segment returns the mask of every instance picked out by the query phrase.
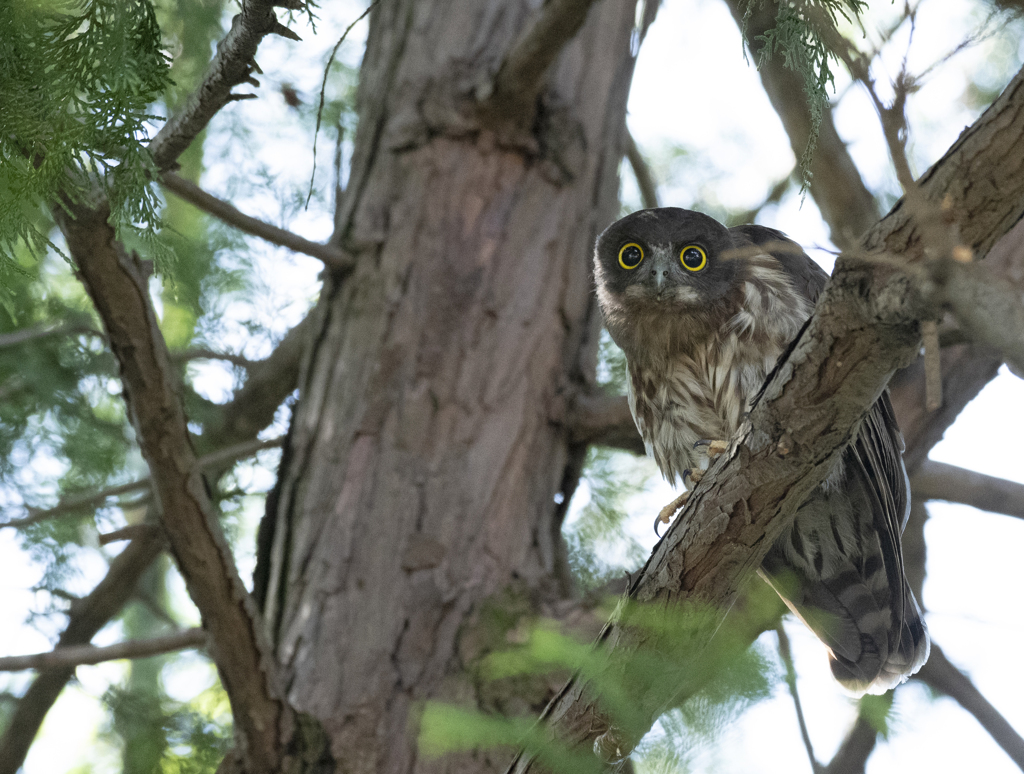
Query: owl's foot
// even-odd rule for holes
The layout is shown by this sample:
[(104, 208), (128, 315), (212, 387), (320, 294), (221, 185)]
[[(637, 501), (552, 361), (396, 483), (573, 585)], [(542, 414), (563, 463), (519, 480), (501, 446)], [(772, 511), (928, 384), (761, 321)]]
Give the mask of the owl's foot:
[(713, 459), (722, 454), (728, 447), (728, 440), (716, 440), (702, 439), (695, 442), (693, 449), (698, 450), (703, 449), (705, 454), (709, 459)]
[(659, 527), (660, 524), (668, 524), (676, 514), (680, 510), (684, 507), (690, 495), (690, 491), (685, 491), (662, 509), (659, 514), (654, 523), (654, 530), (656, 535), (660, 538)]

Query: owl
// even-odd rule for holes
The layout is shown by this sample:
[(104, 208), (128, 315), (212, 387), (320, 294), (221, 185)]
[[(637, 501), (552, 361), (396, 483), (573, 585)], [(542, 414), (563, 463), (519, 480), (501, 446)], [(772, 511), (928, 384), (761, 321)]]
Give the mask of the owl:
[[(610, 225), (597, 240), (594, 262), (597, 296), (608, 332), (625, 354), (628, 366), (628, 398), (632, 415), (646, 447), (668, 481), (685, 481), (706, 465), (709, 442), (727, 439), (736, 431), (777, 360), (809, 318), (828, 275), (780, 231), (754, 225), (729, 228), (700, 213), (673, 207), (638, 211)], [(900, 537), (909, 515), (909, 484), (902, 458), (903, 442), (887, 392), (882, 394), (828, 477), (799, 508), (793, 521), (764, 558), (760, 574), (827, 647), (832, 675), (852, 693), (883, 693), (916, 672), (927, 661), (930, 645), (922, 614), (905, 578)]]

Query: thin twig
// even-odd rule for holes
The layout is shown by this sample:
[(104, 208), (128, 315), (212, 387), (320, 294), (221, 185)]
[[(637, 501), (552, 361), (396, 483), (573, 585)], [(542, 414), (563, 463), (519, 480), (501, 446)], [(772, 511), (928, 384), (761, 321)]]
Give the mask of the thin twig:
[(276, 20), (275, 5), (301, 11), (304, 5), (296, 0), (249, 0), (242, 4), (242, 12), (233, 18), (231, 28), (225, 37), (221, 40), (202, 80), (177, 113), (169, 119), (149, 144), (148, 148), (158, 170), (166, 171), (172, 168), (178, 158), (222, 107), (241, 96), (255, 95), (232, 95), (231, 90), (242, 83), (258, 86), (258, 82), (252, 77), (257, 49), (264, 36), (274, 33), (293, 40), (299, 40), (298, 36)]
[(84, 323), (69, 323), (59, 324), (48, 323), (18, 330), (4, 334), (0, 334), (0, 349), (16, 346), (49, 337), (59, 337), (76, 334), (84, 334), (104, 338), (103, 333)]
[[(41, 510), (29, 508), (29, 516), (0, 522), (0, 529), (7, 527), (19, 528), (86, 508), (96, 506), (112, 497), (146, 489), (151, 485), (150, 476), (138, 480), (106, 488), (97, 492), (71, 496), (61, 501), (52, 508)], [(201, 468), (216, 467), (227, 462), (245, 458), (265, 449), (279, 447), (283, 441), (282, 437), (268, 440), (257, 440), (245, 442), (200, 457), (198, 463)]]
[(105, 647), (85, 645), (57, 648), (53, 651), (23, 656), (0, 657), (0, 672), (65, 668), (123, 659), (137, 659), (190, 648), (202, 647), (206, 642), (206, 633), (200, 628), (194, 628), (167, 635), (141, 640), (132, 640)]
[(317, 141), (325, 105), (325, 97), (327, 81), (330, 69), (342, 44), (356, 24), (368, 15), (381, 0), (373, 0), (363, 13), (348, 25), (333, 48), (325, 66), (319, 97), (319, 102), (312, 146), (313, 161), (309, 190), (306, 201), (307, 208), (314, 189), (315, 174), (316, 170)]
[(205, 348), (197, 347), (184, 350), (172, 351), (170, 354), (171, 360), (175, 362), (185, 362), (204, 359), (213, 360), (223, 360), (237, 366), (248, 369), (253, 365), (253, 361), (243, 356), (230, 353), (220, 352)]
[(795, 669), (789, 639), (781, 620), (776, 628), (779, 653), (786, 671), (785, 677), (794, 705), (802, 740), (813, 772), (819, 774), (822, 769), (814, 754), (797, 686), (797, 677)]
[(256, 236), (269, 242), (318, 259), (334, 270), (342, 271), (350, 269), (353, 263), (351, 257), (334, 246), (310, 241), (289, 231), (274, 226), (256, 218), (246, 215), (229, 203), (214, 196), (174, 172), (164, 172), (159, 179), (162, 184), (181, 198), (230, 225), (246, 233)]
[(921, 322), (921, 328), (924, 350), (926, 408), (929, 412), (938, 410), (942, 404), (942, 390), (940, 345), (937, 322), (933, 320), (926, 320)]
[[(166, 546), (163, 536), (151, 534), (134, 540), (112, 560), (106, 576), (87, 596), (77, 601), (70, 611), (67, 625), (58, 642), (57, 648), (87, 644), (122, 608), (131, 597), (139, 579)], [(21, 769), (28, 751), (47, 713), (74, 674), (73, 667), (42, 671), (19, 700), (15, 709), (6, 719), (6, 726), (0, 741), (0, 774), (15, 774)]]
[(660, 206), (658, 200), (657, 186), (650, 168), (628, 128), (625, 131), (626, 157), (632, 168), (640, 193), (643, 208), (656, 208)]

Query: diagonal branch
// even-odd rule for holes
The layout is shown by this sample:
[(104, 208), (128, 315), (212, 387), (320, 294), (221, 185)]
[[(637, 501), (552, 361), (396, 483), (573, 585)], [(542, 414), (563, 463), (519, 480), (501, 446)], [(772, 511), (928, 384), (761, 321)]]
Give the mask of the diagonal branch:
[(164, 186), (189, 203), (246, 233), (256, 236), (269, 242), (318, 259), (333, 270), (344, 271), (352, 269), (353, 263), (351, 256), (334, 246), (311, 241), (289, 231), (277, 227), (253, 217), (246, 215), (229, 203), (210, 194), (198, 186), (173, 172), (164, 172), (159, 179)]
[(242, 12), (233, 18), (231, 29), (220, 42), (201, 83), (188, 98), (181, 110), (169, 119), (149, 144), (148, 148), (158, 170), (165, 171), (173, 167), (177, 159), (222, 107), (240, 96), (230, 93), (234, 87), (244, 83), (259, 86), (252, 76), (255, 65), (254, 58), (259, 44), (265, 36), (272, 33), (297, 41), (299, 37), (278, 22), (274, 8), (278, 6), (302, 11), (304, 4), (295, 0), (246, 0), (242, 4)]
[[(161, 533), (151, 532), (133, 540), (111, 563), (106, 576), (89, 595), (77, 601), (70, 612), (67, 626), (58, 641), (57, 648), (64, 648), (86, 644), (112, 618), (118, 613), (134, 592), (138, 580), (166, 546)], [(41, 671), (21, 698), (9, 719), (0, 742), (0, 774), (16, 774), (21, 768), (29, 749), (47, 713), (67, 683), (74, 675), (74, 666), (66, 666)]]
[(858, 714), (854, 723), (830, 762), (821, 769), (822, 774), (864, 774), (867, 761), (877, 744), (878, 736), (877, 730), (863, 714)]
[(965, 504), (986, 511), (1024, 518), (1024, 484), (984, 474), (927, 459), (910, 479), (913, 497), (920, 500), (941, 500)]
[[(880, 214), (874, 198), (865, 185), (844, 143), (837, 133), (830, 109), (822, 114), (814, 153), (810, 165), (811, 180), (810, 193), (830, 229), (832, 242), (844, 250), (855, 246), (859, 237), (876, 222)], [(798, 159), (803, 156), (811, 133), (811, 118), (802, 75), (786, 67), (781, 55), (760, 60), (764, 42), (758, 39), (774, 26), (777, 12), (777, 2), (750, 3), (739, 0), (726, 0), (731, 13), (744, 34), (745, 41), (755, 61), (759, 63), (758, 70), (764, 89), (788, 136), (794, 154)]]
[(656, 208), (660, 206), (658, 198), (657, 187), (653, 174), (630, 131), (626, 128), (625, 135), (626, 151), (625, 155), (633, 171), (641, 197), (642, 207), (647, 208)]
[(478, 87), (476, 97), (480, 101), (514, 108), (530, 104), (540, 91), (544, 76), (567, 42), (572, 39), (582, 26), (595, 0), (547, 0), (536, 15), (534, 21), (522, 34), (506, 55), (492, 81)]
[[(896, 369), (916, 358), (920, 344), (918, 320), (934, 314), (921, 305), (911, 276), (899, 268), (920, 261), (924, 248), (918, 226), (901, 202), (861, 240), (867, 255), (888, 256), (886, 260), (841, 257), (806, 329), (770, 377), (762, 395), (727, 450), (694, 491), (685, 509), (629, 588), (630, 602), (717, 611), (718, 622), (807, 495), (824, 479)], [(961, 219), (961, 241), (976, 254), (983, 254), (1024, 215), (1024, 173), (1007, 159), (1024, 160), (1024, 69), (993, 104), (920, 180), (920, 194), (931, 203), (949, 199)], [(685, 697), (670, 680), (639, 687), (631, 699), (644, 723), (619, 729), (595, 697), (590, 680), (575, 677), (544, 712), (549, 724), (545, 733), (572, 746), (593, 746), (608, 762), (627, 756), (663, 708)], [(610, 656), (606, 671), (617, 676), (639, 648), (658, 650), (680, 647), (630, 624), (636, 605), (622, 605), (600, 639)], [(701, 652), (715, 630), (712, 625), (694, 633), (688, 645)], [(533, 760), (525, 754), (516, 761), (514, 771), (528, 771)]]
[(946, 657), (941, 648), (933, 642), (930, 658), (915, 677), (935, 689), (953, 698), (981, 724), (994, 740), (1020, 768), (1024, 771), (1024, 740), (974, 685), (970, 679), (956, 668)]
[(147, 639), (127, 641), (104, 647), (85, 645), (60, 647), (48, 652), (29, 655), (5, 657), (0, 658), (0, 671), (12, 671), (74, 668), (79, 665), (89, 665), (113, 660), (142, 658), (190, 648), (202, 647), (206, 642), (206, 633), (198, 627), (166, 635)]
[(811, 769), (814, 774), (821, 774), (822, 767), (815, 757), (797, 685), (797, 677), (788, 636), (785, 630), (784, 624), (781, 620), (776, 629), (779, 653), (785, 668), (785, 679), (793, 701), (802, 740), (807, 753)]
[(240, 748), (247, 770), (254, 774), (275, 771), (282, 761), (282, 736), (288, 736), (292, 711), (280, 700), (275, 663), (255, 605), (239, 577), (229, 547), (222, 532), (192, 445), (169, 354), (149, 299), (148, 286), (137, 256), (128, 254), (108, 223), (109, 206), (103, 201), (93, 210), (88, 205), (66, 202), (53, 210), (85, 287), (103, 321), (110, 345), (120, 366), (126, 404), (136, 430), (139, 447), (150, 468), (153, 489), (160, 506), (161, 522), (190, 595), (198, 608), (210, 637), (210, 648), (232, 706)]

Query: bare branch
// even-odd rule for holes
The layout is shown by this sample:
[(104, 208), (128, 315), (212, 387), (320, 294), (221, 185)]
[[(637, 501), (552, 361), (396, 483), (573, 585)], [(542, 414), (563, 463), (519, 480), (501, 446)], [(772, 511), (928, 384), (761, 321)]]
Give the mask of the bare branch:
[[(147, 489), (151, 486), (151, 478), (147, 476), (139, 480), (106, 488), (97, 492), (72, 496), (60, 501), (56, 506), (44, 510), (30, 509), (27, 517), (0, 522), (0, 529), (7, 527), (19, 528), (77, 511), (102, 504), (109, 498)], [(248, 441), (215, 451), (198, 459), (197, 465), (201, 468), (217, 468), (227, 463), (250, 456), (261, 450), (279, 447), (283, 441), (282, 437), (275, 439)]]
[(142, 454), (147, 461), (160, 510), (161, 521), (186, 586), (200, 613), (211, 640), (210, 648), (232, 706), (240, 749), (248, 771), (254, 774), (274, 772), (282, 762), (282, 736), (290, 724), (291, 710), (280, 698), (275, 663), (256, 607), (239, 576), (212, 504), (192, 445), (168, 352), (149, 299), (148, 286), (137, 257), (126, 252), (108, 223), (109, 207), (105, 201), (95, 207), (67, 202), (53, 210), (79, 271), (79, 275), (104, 324), (112, 350), (120, 365), (125, 398)]
[(867, 761), (877, 744), (878, 732), (862, 714), (858, 714), (856, 720), (834, 756), (827, 766), (822, 769), (822, 774), (864, 774)]
[(506, 55), (493, 80), (482, 84), (477, 88), (476, 97), (480, 102), (505, 103), (516, 106), (530, 103), (539, 93), (544, 76), (567, 42), (572, 39), (582, 26), (594, 0), (547, 0), (537, 13), (533, 22), (522, 34)]
[(804, 714), (797, 686), (797, 677), (793, 661), (790, 644), (783, 622), (781, 620), (776, 628), (779, 652), (786, 671), (785, 677), (794, 705), (802, 740), (807, 753), (812, 772), (819, 774), (823, 769), (815, 757)]
[(229, 203), (214, 196), (174, 172), (165, 172), (159, 178), (161, 183), (177, 195), (195, 206), (246, 233), (256, 236), (269, 242), (318, 259), (333, 270), (346, 271), (352, 269), (353, 263), (351, 256), (334, 246), (310, 241), (293, 233), (244, 214)]
[(158, 524), (133, 524), (111, 532), (99, 535), (98, 539), (99, 545), (107, 545), (125, 540), (132, 540), (153, 533), (157, 533), (162, 535), (162, 531)]
[(994, 740), (1020, 768), (1024, 771), (1024, 740), (990, 702), (983, 695), (966, 675), (961, 672), (949, 661), (940, 647), (933, 642), (930, 658), (915, 677), (935, 689), (953, 698), (981, 724)]
[(626, 157), (630, 164), (640, 192), (643, 208), (656, 208), (660, 206), (658, 199), (657, 186), (649, 166), (627, 127), (625, 132), (626, 152)]
[(1024, 518), (1024, 484), (984, 474), (927, 459), (911, 477), (911, 485), (914, 498), (921, 500), (941, 500), (964, 504), (986, 511)]
[(570, 430), (571, 437), (574, 443), (591, 444), (613, 447), (639, 454), (645, 454), (644, 445), (630, 412), (627, 400), (624, 396), (614, 396), (581, 392), (571, 400), (566, 423)]
[(193, 360), (222, 360), (243, 368), (249, 368), (255, 362), (243, 356), (230, 353), (219, 352), (206, 348), (196, 347), (183, 350), (179, 350), (170, 352), (171, 362), (189, 362)]
[[(810, 166), (811, 179), (810, 192), (830, 229), (832, 242), (844, 250), (855, 246), (859, 237), (878, 220), (880, 214), (873, 196), (864, 184), (856, 167), (836, 129), (830, 111), (825, 111), (819, 129), (816, 147)], [(785, 67), (782, 57), (774, 56), (761, 63), (758, 69), (762, 84), (788, 135), (794, 155), (799, 159), (806, 149), (811, 129), (811, 119), (802, 76)], [(745, 39), (755, 61), (759, 61), (764, 42), (757, 39), (774, 26), (777, 9), (777, 2), (748, 3), (737, 0), (725, 0), (741, 29), (745, 29)], [(744, 22), (744, 16), (749, 8), (750, 14)]]
[[(825, 477), (896, 368), (916, 358), (920, 343), (918, 320), (929, 315), (916, 296), (911, 276), (897, 270), (895, 260), (880, 261), (841, 257), (807, 327), (774, 372), (746, 422), (692, 494), (683, 515), (674, 523), (630, 588), (629, 600), (666, 607), (684, 604), (700, 610), (727, 611), (740, 589), (806, 497)], [(961, 240), (977, 253), (985, 252), (1024, 215), (1024, 174), (1006, 159), (1024, 160), (1024, 121), (1013, 120), (1024, 112), (1024, 70), (1020, 71), (997, 100), (921, 180), (920, 195), (932, 203), (950, 197), (963, 216)], [(617, 728), (590, 692), (588, 680), (577, 677), (554, 701), (544, 715), (552, 720), (545, 732), (573, 746), (595, 747), (609, 762), (629, 753), (667, 703), (684, 698), (678, 686), (665, 679), (660, 685), (640, 686), (630, 699), (648, 722), (646, 727)], [(861, 240), (866, 255), (900, 256), (910, 267), (923, 257), (924, 244), (902, 201)], [(679, 647), (631, 625), (632, 605), (622, 605), (601, 639), (611, 656), (608, 669), (616, 674), (638, 648)], [(692, 646), (699, 651), (711, 636), (714, 627), (693, 633)], [(528, 771), (533, 761), (522, 755), (513, 770)], [(991, 189), (971, 183), (981, 179), (991, 180)]]
[(49, 323), (14, 331), (4, 334), (0, 334), (0, 349), (16, 346), (49, 337), (60, 337), (77, 334), (86, 334), (102, 338), (103, 334), (93, 328), (86, 322), (66, 322), (57, 324)]
[(316, 320), (308, 317), (291, 329), (267, 358), (254, 363), (248, 368), (246, 381), (229, 402), (219, 407), (215, 419), (205, 424), (203, 436), (196, 439), (197, 447), (204, 451), (251, 443), (257, 434), (272, 423), (276, 410), (297, 387), (300, 360), (307, 339)]
[(221, 41), (202, 81), (178, 112), (168, 120), (149, 144), (149, 150), (158, 169), (164, 171), (172, 168), (177, 159), (219, 110), (235, 98), (248, 95), (232, 95), (231, 90), (242, 83), (259, 85), (252, 76), (255, 64), (254, 58), (259, 44), (266, 35), (274, 33), (297, 41), (297, 36), (278, 22), (274, 8), (278, 6), (302, 10), (302, 3), (282, 0), (249, 0), (242, 4), (242, 12), (233, 18), (231, 29)]
[(63, 647), (48, 652), (22, 656), (0, 657), (0, 672), (73, 668), (79, 665), (89, 665), (113, 660), (142, 658), (190, 648), (202, 647), (206, 642), (206, 633), (200, 628), (194, 628), (149, 639), (128, 641), (105, 647), (86, 645)]
[[(111, 563), (106, 576), (89, 595), (77, 601), (70, 611), (68, 623), (57, 644), (58, 649), (85, 644), (118, 613), (134, 592), (137, 582), (166, 545), (162, 535), (151, 533), (133, 540)], [(0, 743), (0, 774), (15, 774), (20, 770), (29, 749), (48, 711), (74, 673), (74, 667), (64, 667), (41, 672), (21, 698), (8, 722)]]

